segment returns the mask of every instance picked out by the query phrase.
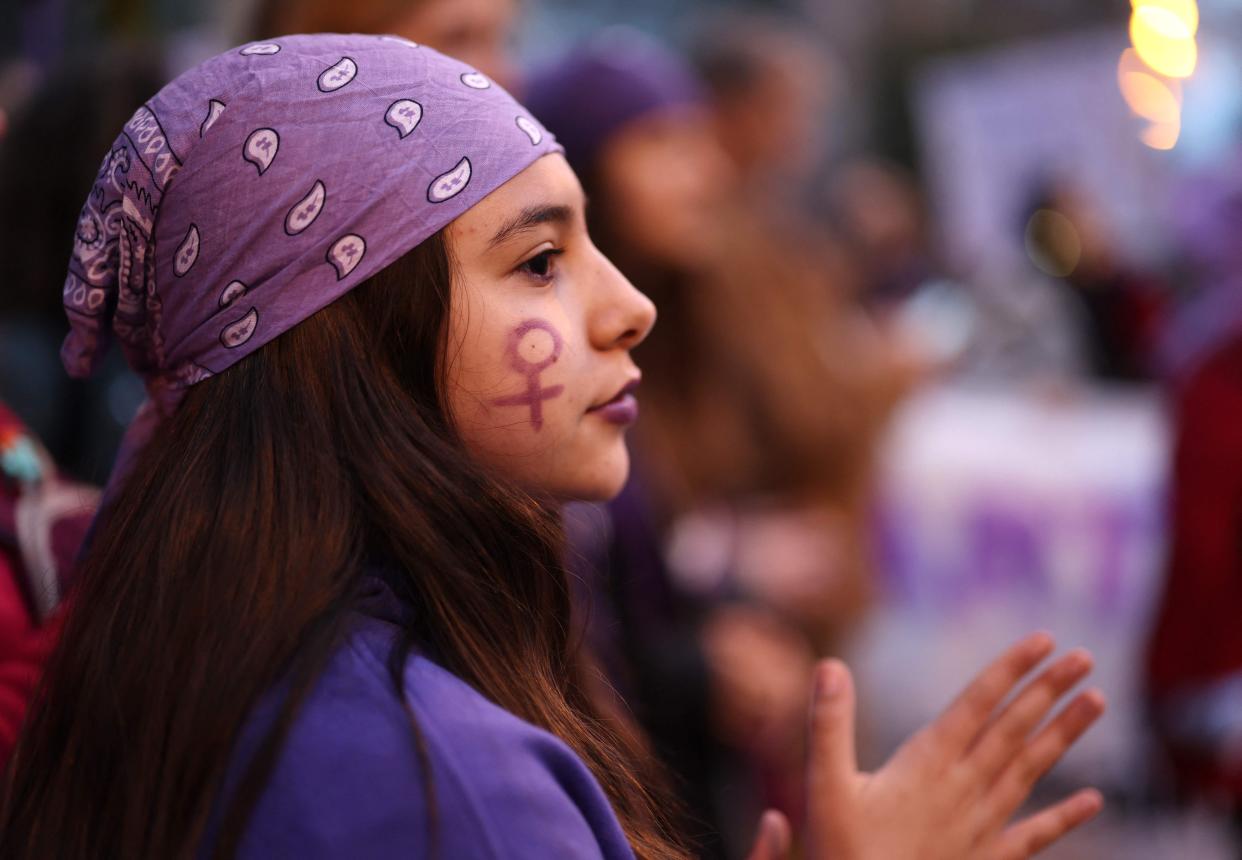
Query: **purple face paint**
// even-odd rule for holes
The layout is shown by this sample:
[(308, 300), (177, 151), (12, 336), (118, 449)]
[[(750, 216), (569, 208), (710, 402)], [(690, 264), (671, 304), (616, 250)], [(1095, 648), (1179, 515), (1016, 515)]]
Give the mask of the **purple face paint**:
[[(563, 391), (562, 384), (543, 388), (539, 375), (558, 360), (563, 346), (561, 336), (550, 323), (539, 319), (531, 319), (523, 322), (509, 335), (508, 354), (510, 366), (517, 372), (526, 376), (527, 386), (523, 393), (493, 400), (491, 404), (499, 406), (528, 406), (530, 410), (530, 422), (537, 432), (543, 425), (542, 406), (543, 401), (559, 396)], [(550, 339), (550, 348), (545, 349), (545, 341)], [(540, 331), (548, 337), (539, 336)]]

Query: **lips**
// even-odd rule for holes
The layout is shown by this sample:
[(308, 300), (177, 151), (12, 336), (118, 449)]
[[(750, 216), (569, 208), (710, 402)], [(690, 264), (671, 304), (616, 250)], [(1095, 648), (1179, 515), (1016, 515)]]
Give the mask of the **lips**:
[(638, 418), (638, 403), (633, 393), (640, 383), (640, 379), (636, 378), (627, 383), (610, 399), (587, 410), (588, 414), (596, 414), (610, 423), (621, 425), (633, 424)]

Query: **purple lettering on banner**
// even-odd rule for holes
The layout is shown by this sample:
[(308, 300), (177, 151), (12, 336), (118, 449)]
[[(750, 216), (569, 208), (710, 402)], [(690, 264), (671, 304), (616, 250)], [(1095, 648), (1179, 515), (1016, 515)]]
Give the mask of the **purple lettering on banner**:
[[(527, 389), (519, 394), (493, 400), (491, 404), (499, 406), (528, 406), (530, 411), (530, 422), (537, 432), (543, 425), (543, 401), (559, 396), (563, 391), (562, 384), (543, 388), (539, 375), (558, 360), (563, 346), (561, 336), (550, 323), (539, 319), (531, 319), (523, 322), (511, 332), (507, 351), (510, 367), (527, 378)], [(543, 332), (549, 340), (547, 354), (533, 362), (522, 351), (539, 355), (543, 353), (537, 332)]]
[(1044, 556), (1047, 538), (1039, 516), (1033, 509), (1019, 510), (993, 500), (981, 499), (967, 519), (967, 569), (974, 573), (975, 582), (984, 591), (1020, 589), (1031, 595), (1048, 595), (1047, 562)]
[(881, 588), (889, 601), (905, 604), (916, 602), (918, 551), (915, 545), (916, 517), (894, 497), (882, 497), (870, 513), (870, 532), (873, 538), (878, 564), (878, 575)]
[(1133, 615), (1133, 603), (1142, 597), (1136, 583), (1128, 581), (1127, 573), (1135, 569), (1134, 552), (1143, 549), (1145, 535), (1159, 534), (1161, 511), (1156, 503), (1137, 500), (1117, 499), (1099, 502), (1089, 510), (1086, 520), (1096, 554), (1094, 568), (1096, 572), (1093, 594), (1093, 608), (1100, 620), (1113, 620)]

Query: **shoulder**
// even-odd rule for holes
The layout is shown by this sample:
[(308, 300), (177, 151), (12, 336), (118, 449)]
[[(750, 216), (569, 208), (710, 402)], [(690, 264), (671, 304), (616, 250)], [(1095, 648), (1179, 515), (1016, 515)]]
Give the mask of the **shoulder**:
[(363, 618), (331, 661), (297, 716), (262, 798), (255, 809), (240, 852), (243, 857), (425, 856), (429, 855), (434, 824), (437, 856), (459, 858), (630, 857), (630, 850), (603, 793), (581, 761), (561, 741), (493, 704), (457, 677), (423, 657), (411, 654), (403, 670), (408, 712), (399, 699), (386, 667), (394, 627), (375, 619)]

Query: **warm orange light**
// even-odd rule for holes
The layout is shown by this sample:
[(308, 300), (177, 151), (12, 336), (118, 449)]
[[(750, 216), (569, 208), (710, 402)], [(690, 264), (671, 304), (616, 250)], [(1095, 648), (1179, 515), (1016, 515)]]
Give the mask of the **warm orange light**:
[[(1197, 46), (1189, 22), (1163, 6), (1151, 5), (1135, 5), (1130, 22), (1130, 34), (1133, 45), (1139, 56), (1153, 71), (1170, 78), (1185, 78), (1193, 74), (1197, 63)], [(1197, 16), (1194, 22), (1197, 28)]]
[(1170, 150), (1175, 147), (1180, 135), (1180, 120), (1168, 123), (1159, 123), (1151, 125), (1140, 133), (1140, 138), (1144, 144), (1155, 150)]
[(1118, 66), (1118, 85), (1127, 104), (1136, 115), (1160, 124), (1175, 123), (1179, 121), (1182, 101), (1181, 84), (1177, 81), (1163, 78), (1153, 72), (1144, 65), (1134, 50), (1128, 49), (1123, 53)]

